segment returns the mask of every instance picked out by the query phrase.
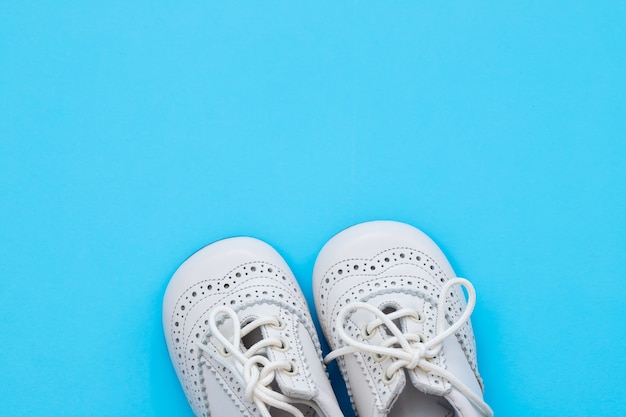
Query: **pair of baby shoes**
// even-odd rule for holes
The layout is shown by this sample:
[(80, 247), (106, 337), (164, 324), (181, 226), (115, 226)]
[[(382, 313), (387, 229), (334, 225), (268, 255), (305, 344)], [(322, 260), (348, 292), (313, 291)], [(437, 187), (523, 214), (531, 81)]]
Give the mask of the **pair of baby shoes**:
[[(322, 331), (332, 350), (325, 361), (337, 360), (355, 411), (361, 417), (489, 417), (494, 414), (483, 399), (483, 385), (477, 369), (475, 342), (469, 318), (475, 303), (475, 291), (470, 282), (456, 276), (445, 256), (432, 240), (411, 225), (390, 221), (373, 221), (351, 227), (334, 236), (323, 248), (315, 263), (313, 278), (315, 304)], [(163, 309), (164, 330), (171, 359), (194, 413), (206, 417), (338, 417), (342, 415), (325, 370), (319, 340), (304, 297), (288, 265), (274, 249), (262, 241), (247, 237), (235, 237), (216, 242), (198, 251), (185, 261), (172, 277), (165, 294)]]

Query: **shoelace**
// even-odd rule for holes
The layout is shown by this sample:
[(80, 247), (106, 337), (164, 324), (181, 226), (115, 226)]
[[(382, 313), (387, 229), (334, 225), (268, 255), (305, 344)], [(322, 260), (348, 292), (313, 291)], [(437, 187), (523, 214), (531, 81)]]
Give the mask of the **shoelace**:
[[(413, 333), (404, 334), (393, 321), (402, 317), (408, 317), (420, 320), (420, 314), (413, 309), (406, 308), (387, 314), (372, 305), (362, 302), (350, 303), (343, 307), (337, 316), (336, 327), (339, 337), (346, 345), (331, 352), (325, 359), (326, 363), (346, 354), (358, 352), (370, 352), (378, 362), (388, 357), (395, 360), (386, 370), (382, 377), (390, 381), (400, 369), (405, 368), (412, 370), (417, 369), (440, 377), (447, 381), (461, 393), (486, 417), (493, 417), (493, 412), (486, 402), (467, 387), (457, 378), (452, 373), (430, 361), (441, 351), (443, 341), (455, 332), (468, 321), (476, 302), (476, 293), (474, 287), (466, 278), (455, 278), (446, 282), (440, 293), (435, 337), (425, 342), (420, 335)], [(379, 326), (384, 325), (392, 334), (380, 345), (368, 344), (355, 339), (346, 333), (343, 324), (348, 314), (360, 309), (367, 311), (375, 315), (376, 319), (367, 324), (363, 329), (364, 338), (369, 338)], [(459, 319), (446, 329), (445, 308), (445, 300), (451, 288), (456, 285), (460, 285), (465, 288), (468, 294), (467, 306)]]
[[(289, 348), (286, 340), (278, 338), (264, 338), (243, 352), (241, 348), (243, 338), (256, 329), (262, 326), (270, 326), (276, 328), (284, 328), (284, 323), (279, 317), (262, 317), (251, 322), (242, 328), (240, 321), (235, 311), (224, 306), (213, 309), (209, 314), (208, 323), (210, 333), (223, 345), (218, 355), (202, 343), (196, 343), (203, 353), (214, 359), (223, 365), (233, 370), (240, 382), (245, 388), (245, 397), (252, 403), (256, 404), (263, 417), (271, 417), (268, 406), (274, 407), (290, 413), (296, 417), (305, 417), (295, 406), (290, 404), (291, 399), (281, 393), (274, 391), (270, 386), (278, 371), (293, 375), (297, 370), (295, 364), (287, 360), (275, 361), (270, 361), (264, 354), (267, 348), (272, 348), (283, 351)], [(219, 315), (225, 315), (232, 320), (232, 340), (228, 340), (217, 326), (217, 320)], [(232, 356), (232, 360), (228, 359)]]

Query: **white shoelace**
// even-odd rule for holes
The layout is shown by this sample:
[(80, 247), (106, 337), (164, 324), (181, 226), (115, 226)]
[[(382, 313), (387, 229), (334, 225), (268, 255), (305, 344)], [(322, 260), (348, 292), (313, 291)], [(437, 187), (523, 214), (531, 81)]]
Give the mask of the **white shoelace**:
[[(297, 371), (294, 364), (288, 360), (270, 361), (264, 354), (267, 348), (285, 350), (290, 348), (284, 339), (276, 338), (263, 338), (245, 351), (242, 351), (242, 339), (256, 329), (262, 326), (269, 326), (280, 329), (286, 325), (279, 317), (264, 317), (256, 319), (242, 328), (240, 321), (235, 311), (227, 307), (222, 306), (216, 308), (210, 312), (208, 322), (209, 330), (223, 346), (219, 353), (215, 353), (202, 343), (196, 343), (202, 352), (232, 370), (245, 388), (245, 397), (252, 403), (256, 404), (263, 417), (271, 417), (268, 406), (274, 407), (290, 413), (296, 417), (305, 417), (295, 406), (291, 405), (291, 399), (281, 393), (275, 391), (269, 386), (274, 380), (277, 372), (293, 373)], [(217, 320), (219, 315), (226, 315), (232, 321), (232, 340), (228, 340), (217, 326)]]
[[(486, 402), (467, 387), (457, 378), (452, 373), (430, 361), (441, 351), (443, 340), (450, 336), (468, 321), (476, 302), (476, 293), (474, 287), (466, 278), (455, 278), (446, 282), (441, 290), (439, 302), (435, 337), (425, 342), (422, 336), (414, 333), (404, 334), (393, 321), (402, 317), (408, 317), (419, 321), (420, 315), (415, 309), (404, 308), (388, 314), (369, 304), (362, 302), (350, 303), (343, 307), (336, 318), (336, 327), (339, 337), (346, 345), (331, 352), (325, 359), (326, 363), (346, 354), (358, 352), (367, 352), (373, 354), (375, 360), (379, 361), (389, 357), (395, 360), (385, 371), (383, 377), (390, 381), (400, 369), (405, 368), (410, 370), (418, 369), (442, 378), (448, 382), (467, 398), (485, 417), (493, 417), (493, 412)], [(375, 315), (376, 319), (367, 324), (363, 330), (365, 338), (371, 336), (379, 326), (384, 325), (391, 334), (381, 345), (375, 345), (362, 342), (348, 335), (344, 328), (345, 319), (351, 313), (359, 309), (367, 311)], [(460, 285), (465, 288), (468, 294), (467, 306), (459, 319), (446, 329), (445, 308), (445, 301), (451, 288), (456, 285)]]

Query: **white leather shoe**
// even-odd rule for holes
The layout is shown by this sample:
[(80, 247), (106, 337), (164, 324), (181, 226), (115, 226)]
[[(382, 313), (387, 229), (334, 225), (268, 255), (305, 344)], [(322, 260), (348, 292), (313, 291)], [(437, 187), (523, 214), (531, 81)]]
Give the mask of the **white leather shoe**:
[(321, 358), (320, 345), (305, 300), (289, 267), (275, 250), (261, 240), (245, 237), (235, 237), (216, 242), (195, 253), (182, 264), (171, 279), (165, 294), (163, 308), (163, 323), (168, 348), (174, 367), (192, 408), (196, 416), (232, 417), (236, 416), (265, 417), (334, 417), (342, 415), (327, 377)]
[[(333, 351), (327, 356), (326, 361), (337, 359), (357, 414), (361, 417), (486, 417), (494, 415), (483, 399), (483, 385), (477, 369), (475, 342), (469, 318), (475, 303), (475, 291), (469, 281), (456, 276), (445, 256), (433, 241), (417, 229), (406, 224), (389, 221), (375, 221), (356, 225), (337, 234), (323, 248), (316, 261), (313, 280), (315, 301), (321, 327)], [(466, 303), (463, 288), (469, 296)]]

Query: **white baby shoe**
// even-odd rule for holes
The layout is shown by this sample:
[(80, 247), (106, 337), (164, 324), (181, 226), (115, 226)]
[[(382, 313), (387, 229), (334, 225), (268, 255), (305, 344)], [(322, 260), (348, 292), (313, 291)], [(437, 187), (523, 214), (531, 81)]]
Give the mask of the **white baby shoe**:
[(305, 300), (292, 273), (286, 263), (274, 249), (262, 241), (246, 237), (235, 237), (216, 242), (195, 253), (182, 264), (171, 279), (165, 294), (163, 308), (164, 331), (172, 362), (192, 408), (196, 416), (231, 417), (239, 416), (254, 417), (334, 417), (342, 415), (329, 382), (321, 357), (320, 344)]
[[(334, 236), (320, 252), (314, 268), (314, 296), (321, 327), (333, 351), (327, 356), (326, 361), (337, 359), (356, 412), (361, 417), (489, 417), (494, 414), (483, 399), (483, 385), (477, 369), (475, 342), (469, 318), (475, 304), (475, 291), (470, 282), (456, 276), (445, 256), (433, 241), (419, 230), (406, 224), (389, 221), (374, 221), (353, 226)], [(467, 303), (463, 291), (467, 292)]]

